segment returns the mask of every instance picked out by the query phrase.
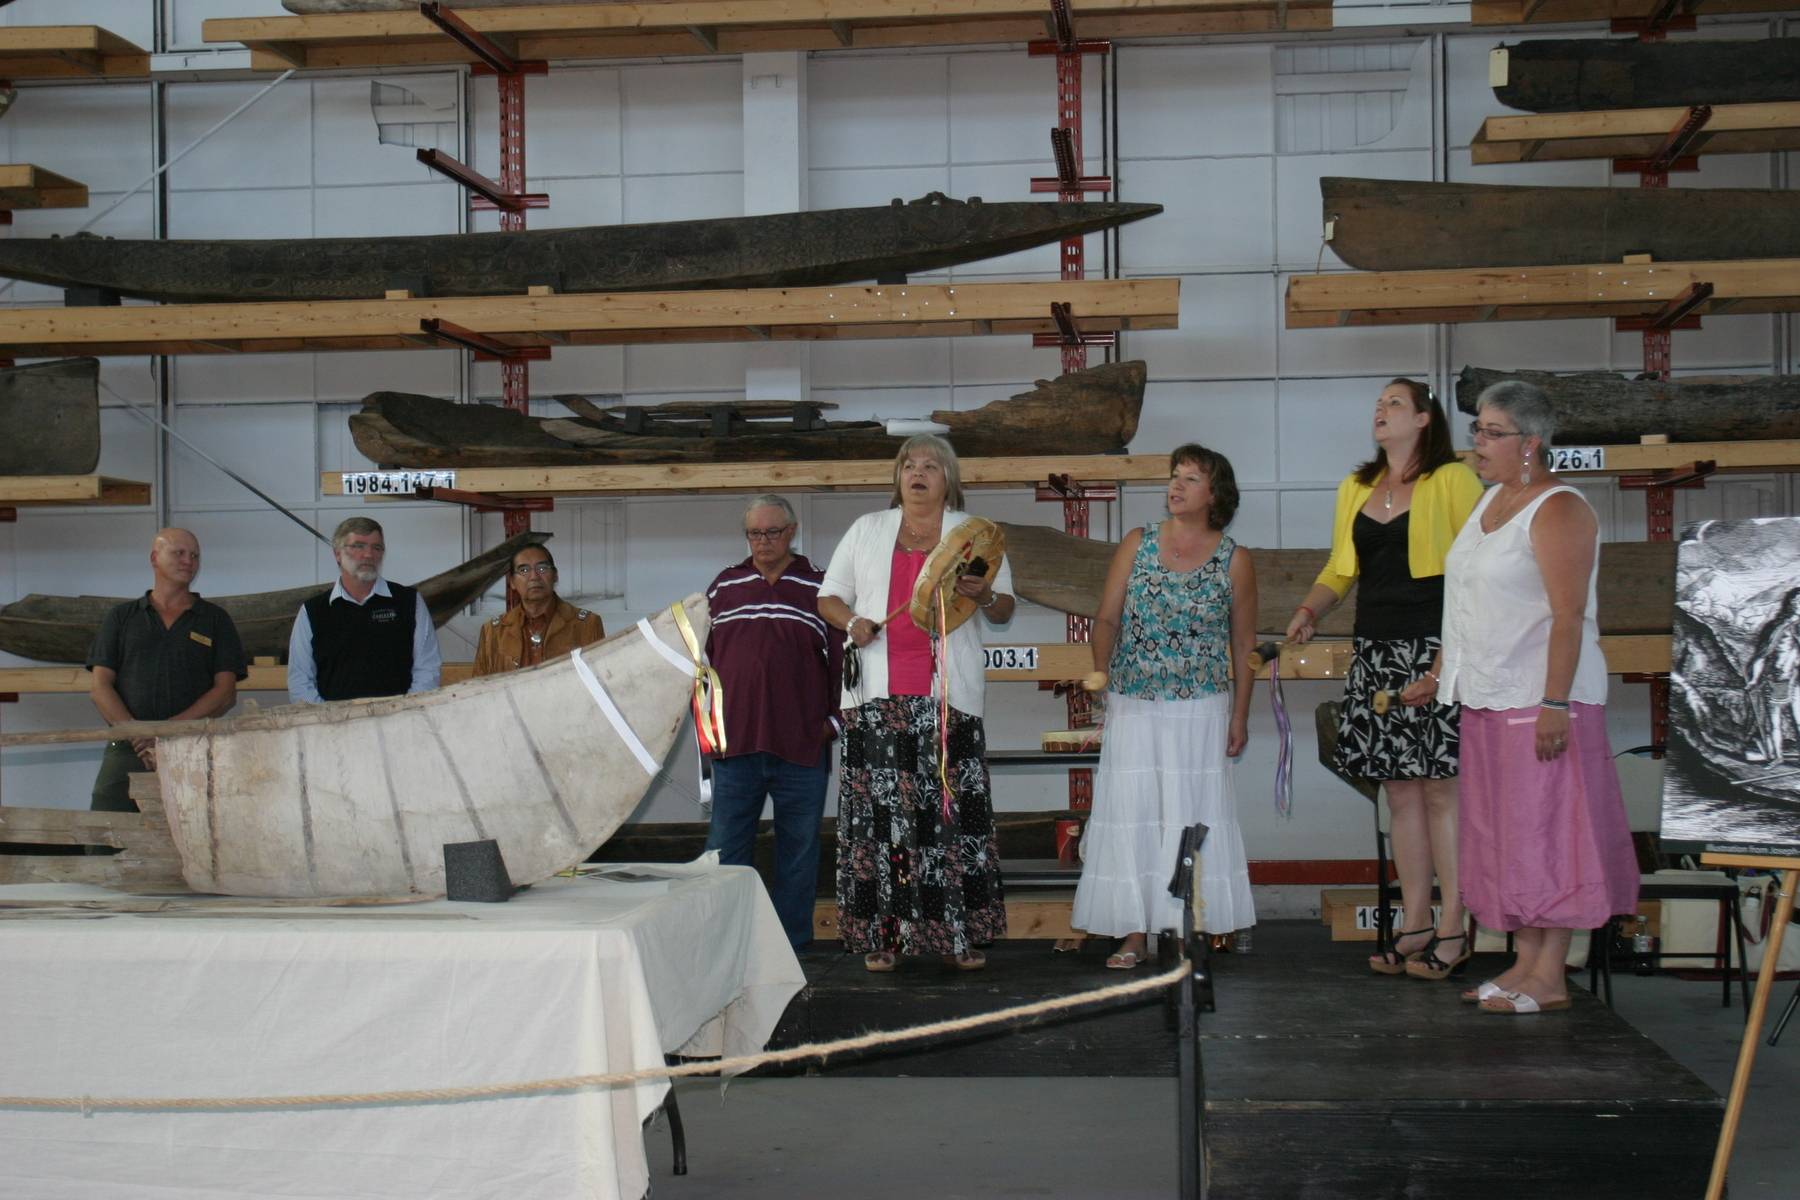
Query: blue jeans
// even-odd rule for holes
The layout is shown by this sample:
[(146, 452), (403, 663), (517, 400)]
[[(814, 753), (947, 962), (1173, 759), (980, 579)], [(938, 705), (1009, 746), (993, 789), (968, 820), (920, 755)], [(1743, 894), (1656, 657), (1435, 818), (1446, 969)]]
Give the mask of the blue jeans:
[(825, 746), (816, 765), (801, 766), (764, 751), (713, 760), (713, 801), (707, 849), (719, 851), (722, 864), (752, 866), (755, 837), (765, 798), (772, 799), (776, 865), (768, 891), (791, 944), (797, 949), (812, 940), (820, 845), (819, 835), (830, 772), (831, 750)]

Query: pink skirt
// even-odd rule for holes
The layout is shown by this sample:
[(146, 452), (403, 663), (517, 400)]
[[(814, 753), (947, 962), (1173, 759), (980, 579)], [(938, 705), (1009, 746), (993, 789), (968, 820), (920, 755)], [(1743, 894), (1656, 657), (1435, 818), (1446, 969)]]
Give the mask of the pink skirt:
[(1461, 718), (1461, 764), (1459, 794), (1459, 865), (1462, 899), (1484, 927), (1505, 932), (1525, 927), (1595, 929), (1611, 916), (1636, 912), (1640, 876), (1606, 731), (1604, 706), (1578, 703), (1571, 706), (1570, 739), (1566, 752), (1551, 762), (1539, 762), (1534, 749), (1538, 709), (1488, 710), (1463, 707)]

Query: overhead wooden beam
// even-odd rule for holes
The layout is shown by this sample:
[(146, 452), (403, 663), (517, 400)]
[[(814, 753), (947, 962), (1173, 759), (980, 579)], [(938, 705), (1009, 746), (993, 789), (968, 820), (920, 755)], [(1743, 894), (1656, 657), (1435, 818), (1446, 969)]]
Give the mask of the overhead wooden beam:
[[(1478, 164), (1651, 156), (1689, 112), (1683, 107), (1496, 116), (1487, 118), (1471, 143), (1472, 161)], [(1708, 139), (1687, 152), (1706, 155), (1773, 152), (1800, 148), (1800, 102), (1715, 105), (1706, 127)]]
[(0, 78), (19, 79), (42, 78), (104, 78), (143, 77), (149, 74), (149, 55), (144, 49), (98, 26), (63, 25), (0, 27)]
[(17, 507), (62, 506), (132, 506), (149, 504), (151, 497), (151, 485), (100, 475), (50, 475), (46, 476), (0, 476), (0, 506)]
[(1292, 276), (1286, 294), (1287, 328), (1468, 322), (1480, 320), (1542, 320), (1580, 317), (1650, 316), (1694, 283), (1713, 283), (1715, 304), (1732, 301), (1736, 313), (1800, 311), (1800, 260), (1744, 260), (1711, 262), (1623, 264), (1388, 272), (1352, 272)]
[[(720, 492), (878, 490), (892, 487), (892, 463), (885, 460), (556, 467), (456, 469), (456, 486), (459, 491), (528, 497), (552, 496)], [(1165, 455), (1086, 456), (960, 459), (959, 466), (964, 487), (1019, 487), (1039, 482), (1054, 474), (1065, 474), (1078, 481), (1099, 482), (1166, 481), (1169, 466)], [(326, 472), (321, 477), (321, 494), (343, 495), (341, 472)]]
[(17, 210), (86, 207), (89, 199), (88, 190), (85, 185), (33, 164), (0, 164), (0, 210)]
[(824, 340), (969, 335), (975, 321), (989, 321), (995, 334), (1051, 331), (1050, 303), (1069, 302), (1085, 330), (1173, 329), (1178, 321), (1179, 279), (1133, 279), (984, 284), (843, 286), (802, 288), (419, 299), (17, 309), (0, 326), (0, 355), (39, 357), (91, 354), (203, 354), (231, 348), (250, 353), (304, 349), (416, 349), (421, 319), (439, 318), (511, 346), (543, 345), (552, 334), (578, 345), (761, 340)]
[[(1042, 35), (1042, 0), (772, 0), (751, 5), (732, 0), (643, 0), (635, 3), (566, 4), (462, 11), (459, 15), (473, 29), (487, 36), (516, 38), (521, 57), (550, 60), (823, 49), (993, 43), (1029, 40)], [(207, 43), (241, 43), (253, 49), (253, 65), (269, 70), (282, 66), (327, 69), (470, 62), (468, 50), (443, 37), (416, 11), (215, 19), (202, 23)], [(1085, 36), (1104, 38), (1182, 36), (1331, 28), (1329, 0), (1075, 0), (1074, 7)]]

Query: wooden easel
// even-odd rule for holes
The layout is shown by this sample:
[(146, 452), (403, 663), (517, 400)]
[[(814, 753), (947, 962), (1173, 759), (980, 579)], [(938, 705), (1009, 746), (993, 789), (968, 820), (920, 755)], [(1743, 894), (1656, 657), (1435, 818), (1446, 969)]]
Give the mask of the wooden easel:
[(1705, 1200), (1720, 1200), (1723, 1194), (1727, 1170), (1775, 977), (1778, 972), (1781, 945), (1795, 906), (1795, 892), (1800, 886), (1800, 858), (1761, 855), (1708, 853), (1701, 856), (1703, 865), (1754, 868), (1782, 871), (1781, 893), (1765, 949), (1728, 1100)]

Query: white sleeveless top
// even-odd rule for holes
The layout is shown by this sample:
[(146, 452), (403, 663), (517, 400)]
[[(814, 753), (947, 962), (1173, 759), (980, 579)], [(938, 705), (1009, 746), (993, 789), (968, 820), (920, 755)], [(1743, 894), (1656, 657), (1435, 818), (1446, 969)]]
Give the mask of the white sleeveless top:
[[(1536, 708), (1544, 696), (1552, 612), (1529, 535), (1533, 518), (1545, 499), (1560, 492), (1581, 493), (1563, 484), (1547, 490), (1492, 533), (1482, 531), (1481, 516), (1501, 489), (1490, 487), (1463, 526), (1446, 557), (1439, 700), (1487, 710)], [(1604, 704), (1607, 690), (1607, 668), (1598, 642), (1596, 584), (1599, 539), (1597, 531), (1595, 560), (1589, 576), (1578, 663), (1567, 699), (1579, 703)]]

